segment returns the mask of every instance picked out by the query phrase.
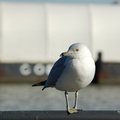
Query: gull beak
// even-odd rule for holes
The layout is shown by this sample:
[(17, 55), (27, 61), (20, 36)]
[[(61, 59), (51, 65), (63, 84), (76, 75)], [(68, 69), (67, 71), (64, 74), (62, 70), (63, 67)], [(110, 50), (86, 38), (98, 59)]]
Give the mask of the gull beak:
[(71, 56), (71, 53), (67, 52), (64, 52), (60, 54), (60, 57), (65, 56)]

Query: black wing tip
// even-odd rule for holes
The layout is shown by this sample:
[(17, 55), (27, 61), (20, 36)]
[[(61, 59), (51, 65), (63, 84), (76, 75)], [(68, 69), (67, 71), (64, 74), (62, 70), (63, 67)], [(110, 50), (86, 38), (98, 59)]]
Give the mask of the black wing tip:
[[(38, 82), (37, 84), (33, 84), (32, 87), (40, 86), (42, 85), (38, 85)], [(45, 88), (44, 86), (42, 89), (42, 92)]]
[(40, 82), (32, 85), (33, 87), (38, 86), (44, 86), (46, 82), (47, 81), (42, 81), (44, 82)]
[(33, 84), (32, 87), (39, 86), (37, 84)]
[(44, 86), (42, 89), (42, 91), (46, 88), (48, 87)]

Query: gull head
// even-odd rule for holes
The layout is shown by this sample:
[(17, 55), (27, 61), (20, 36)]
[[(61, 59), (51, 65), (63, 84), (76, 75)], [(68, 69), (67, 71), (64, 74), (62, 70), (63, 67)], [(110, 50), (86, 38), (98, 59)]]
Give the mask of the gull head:
[(91, 57), (91, 53), (89, 49), (87, 48), (88, 47), (81, 43), (74, 43), (76, 44), (72, 44), (69, 48), (67, 52), (60, 53), (62, 54), (59, 56), (70, 56), (72, 58), (76, 58), (80, 59), (86, 57)]

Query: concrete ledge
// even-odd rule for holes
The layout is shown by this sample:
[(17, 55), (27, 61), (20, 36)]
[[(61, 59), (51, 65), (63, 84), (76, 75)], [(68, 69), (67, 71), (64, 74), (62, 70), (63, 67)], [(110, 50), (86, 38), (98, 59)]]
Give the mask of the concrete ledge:
[(79, 111), (78, 113), (74, 114), (67, 115), (66, 111), (0, 111), (0, 120), (120, 120), (120, 111)]

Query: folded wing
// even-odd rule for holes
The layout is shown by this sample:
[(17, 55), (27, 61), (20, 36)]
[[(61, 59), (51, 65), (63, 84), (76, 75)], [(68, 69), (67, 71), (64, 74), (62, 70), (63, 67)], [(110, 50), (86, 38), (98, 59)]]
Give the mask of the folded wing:
[(48, 80), (47, 80), (45, 85), (42, 90), (43, 90), (48, 87), (54, 87), (57, 81), (57, 80), (60, 76), (64, 70), (65, 66), (65, 64), (64, 64), (66, 60), (68, 57), (69, 56), (64, 56), (59, 59), (57, 60), (59, 61), (56, 61), (53, 67), (50, 72), (49, 77), (48, 75)]
[(62, 57), (55, 62), (52, 68), (48, 77), (47, 81), (40, 82), (33, 85), (31, 86), (43, 86), (44, 85), (43, 89), (41, 90), (43, 90), (48, 87), (54, 87), (58, 79), (64, 70), (65, 68), (65, 64), (64, 64), (66, 60), (68, 57), (69, 56), (64, 56)]

